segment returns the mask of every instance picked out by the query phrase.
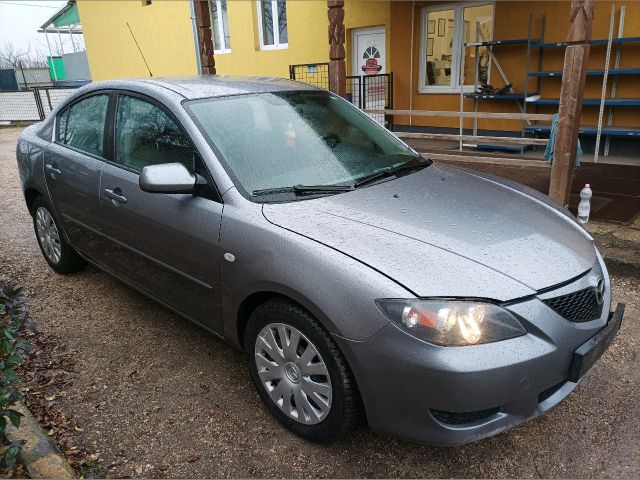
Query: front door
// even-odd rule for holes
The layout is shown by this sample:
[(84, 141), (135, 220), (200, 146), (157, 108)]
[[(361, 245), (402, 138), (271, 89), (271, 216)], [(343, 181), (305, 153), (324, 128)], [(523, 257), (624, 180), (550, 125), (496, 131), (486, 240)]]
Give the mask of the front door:
[(106, 163), (102, 172), (100, 190), (100, 202), (104, 224), (104, 232), (111, 241), (107, 250), (101, 259), (107, 268), (144, 291), (210, 330), (221, 332), (221, 322), (218, 253), (218, 239), (223, 206), (216, 198), (215, 189), (201, 195), (150, 193), (142, 191), (139, 186), (139, 174), (146, 165), (178, 162), (184, 164), (190, 171), (206, 178), (212, 189), (212, 181), (190, 140), (174, 119), (164, 108), (144, 97), (120, 94), (115, 108), (115, 144), (114, 162)]
[(386, 73), (386, 38), (384, 28), (380, 27), (370, 28), (352, 29), (352, 76), (373, 75)]
[[(386, 37), (384, 28), (380, 27), (357, 29), (352, 30), (352, 75), (361, 77), (357, 83), (358, 88), (352, 88), (352, 103), (364, 109), (384, 109), (386, 105), (386, 98), (387, 78), (374, 76), (386, 73)], [(374, 115), (372, 118), (384, 125), (384, 115)]]
[(82, 98), (56, 116), (56, 135), (55, 142), (49, 145), (45, 153), (44, 164), (47, 187), (52, 200), (52, 206), (72, 245), (81, 252), (91, 257), (99, 253), (102, 238), (98, 233), (100, 225), (100, 211), (98, 197), (100, 175), (105, 155), (105, 146), (104, 135), (109, 93), (101, 93)]

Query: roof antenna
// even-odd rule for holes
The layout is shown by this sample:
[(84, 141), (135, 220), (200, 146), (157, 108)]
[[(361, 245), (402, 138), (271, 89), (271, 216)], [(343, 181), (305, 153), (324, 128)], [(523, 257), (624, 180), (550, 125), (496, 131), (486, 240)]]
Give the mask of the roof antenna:
[(153, 75), (146, 60), (142, 51), (132, 30), (128, 22), (126, 22), (127, 25), (135, 43), (146, 66), (149, 73), (150, 77), (153, 77)]

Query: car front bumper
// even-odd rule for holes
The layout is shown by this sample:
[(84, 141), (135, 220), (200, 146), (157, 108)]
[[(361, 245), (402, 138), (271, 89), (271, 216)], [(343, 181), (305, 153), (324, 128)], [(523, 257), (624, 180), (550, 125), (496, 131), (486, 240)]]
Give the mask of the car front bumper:
[(524, 318), (539, 318), (537, 322), (528, 326), (529, 334), (501, 342), (464, 347), (443, 347), (426, 343), (389, 324), (367, 341), (357, 342), (336, 338), (347, 358), (357, 379), (370, 427), (375, 430), (430, 444), (463, 444), (491, 436), (546, 412), (572, 392), (586, 372), (610, 345), (622, 321), (624, 305), (619, 304), (614, 312), (604, 312), (601, 319), (583, 324), (572, 323), (559, 316), (536, 298), (509, 308)]

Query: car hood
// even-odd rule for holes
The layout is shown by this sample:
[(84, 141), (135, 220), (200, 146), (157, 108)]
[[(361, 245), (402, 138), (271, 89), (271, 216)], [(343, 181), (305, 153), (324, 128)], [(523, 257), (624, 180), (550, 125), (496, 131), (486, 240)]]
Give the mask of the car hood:
[(268, 221), (322, 243), (366, 264), (399, 283), (418, 296), (463, 296), (506, 300), (531, 294), (538, 290), (564, 282), (585, 272), (597, 261), (591, 237), (564, 213), (524, 190), (472, 172), (434, 163), (421, 171), (365, 188), (346, 193), (298, 202), (264, 205), (263, 212)]

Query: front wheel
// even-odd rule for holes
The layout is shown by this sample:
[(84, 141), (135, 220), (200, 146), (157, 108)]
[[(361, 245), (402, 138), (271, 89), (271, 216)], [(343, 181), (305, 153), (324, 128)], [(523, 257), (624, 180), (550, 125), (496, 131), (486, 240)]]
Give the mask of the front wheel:
[(296, 434), (308, 440), (319, 442), (328, 442), (355, 428), (361, 419), (361, 403), (355, 380), (343, 356), (329, 335), (313, 316), (294, 303), (284, 300), (273, 300), (260, 305), (249, 318), (244, 341), (250, 373), (259, 394), (269, 410), (283, 425)]
[(84, 261), (64, 238), (62, 231), (51, 209), (40, 196), (33, 202), (33, 218), (34, 228), (39, 246), (45, 259), (52, 269), (59, 273), (71, 273), (76, 271), (84, 266)]

